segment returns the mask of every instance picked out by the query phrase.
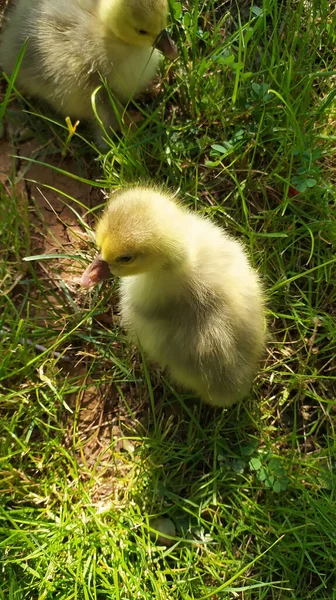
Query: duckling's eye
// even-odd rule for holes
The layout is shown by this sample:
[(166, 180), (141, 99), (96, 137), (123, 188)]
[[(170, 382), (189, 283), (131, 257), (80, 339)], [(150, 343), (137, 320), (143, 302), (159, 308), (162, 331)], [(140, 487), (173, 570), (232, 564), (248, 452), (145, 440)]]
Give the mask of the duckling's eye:
[(120, 256), (115, 259), (115, 260), (117, 263), (121, 263), (123, 264), (131, 262), (134, 258), (133, 256), (126, 255), (124, 256)]
[(145, 30), (141, 29), (137, 31), (139, 32), (138, 33), (141, 35), (146, 35), (149, 33)]

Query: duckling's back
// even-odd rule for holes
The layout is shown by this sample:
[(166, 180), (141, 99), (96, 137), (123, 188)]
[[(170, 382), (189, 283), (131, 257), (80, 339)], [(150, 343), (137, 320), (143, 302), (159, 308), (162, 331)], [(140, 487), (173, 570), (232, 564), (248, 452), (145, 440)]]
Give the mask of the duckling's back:
[[(128, 47), (109, 33), (108, 39), (97, 14), (98, 0), (19, 0), (18, 4), (10, 11), (8, 23), (4, 30), (0, 50), (0, 63), (6, 73), (10, 75), (14, 67), (22, 45), (28, 39), (25, 55), (16, 82), (18, 88), (30, 95), (39, 97), (49, 102), (60, 112), (79, 118), (92, 118), (91, 93), (101, 84), (100, 75), (107, 77), (119, 100), (128, 100), (143, 86), (143, 81), (139, 81), (141, 70), (149, 60), (151, 49)], [(148, 80), (152, 79), (159, 61), (155, 61), (147, 75)]]
[(187, 238), (191, 259), (181, 271), (165, 270), (123, 279), (121, 285), (121, 309), (125, 326), (140, 343), (150, 357), (167, 367), (174, 379), (185, 387), (194, 390), (208, 403), (219, 406), (227, 406), (244, 397), (248, 392), (264, 349), (265, 336), (263, 296), (261, 285), (256, 271), (250, 266), (242, 246), (209, 221), (190, 214), (188, 219), (189, 231)]
[[(55, 2), (48, 0), (21, 0), (9, 15), (9, 22), (2, 37), (0, 61), (5, 72), (10, 75), (16, 63), (17, 57), (24, 42), (28, 40), (24, 58), (16, 81), (18, 88), (32, 95), (46, 99), (60, 109), (67, 98), (68, 87), (75, 88), (76, 80), (72, 80), (75, 73), (80, 80), (82, 86), (90, 81), (90, 71), (94, 66), (95, 42), (90, 31), (90, 10), (92, 2), (88, 0), (81, 2), (77, 0), (59, 0)], [(73, 98), (72, 103), (76, 114), (81, 117), (81, 107), (85, 100), (82, 93), (81, 97)], [(86, 56), (90, 56), (90, 61), (86, 61)], [(71, 114), (71, 106), (66, 107)], [(86, 54), (89, 46), (90, 52)]]

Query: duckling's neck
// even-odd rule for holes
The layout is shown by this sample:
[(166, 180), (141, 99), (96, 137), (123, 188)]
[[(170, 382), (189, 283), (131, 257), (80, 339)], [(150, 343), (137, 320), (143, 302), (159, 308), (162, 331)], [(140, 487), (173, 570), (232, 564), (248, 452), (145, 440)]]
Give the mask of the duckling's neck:
[(118, 35), (117, 31), (113, 24), (117, 23), (119, 19), (118, 2), (115, 0), (100, 0), (97, 7), (97, 15), (99, 23), (100, 36), (102, 35), (107, 39), (114, 41), (117, 41), (126, 45), (128, 44), (122, 40)]
[(135, 301), (138, 306), (146, 307), (146, 311), (155, 311), (157, 307), (163, 307), (177, 301), (184, 295), (183, 290), (186, 286), (186, 281), (183, 276), (183, 271), (175, 267), (168, 266), (160, 269), (131, 277), (121, 279), (121, 287), (125, 290), (130, 290)]
[(172, 299), (178, 299), (185, 295), (192, 283), (194, 276), (194, 268), (195, 260), (192, 249), (186, 244), (181, 247), (179, 252), (175, 254), (173, 258), (170, 256), (166, 263), (160, 268), (135, 276), (134, 283), (139, 290), (139, 294), (143, 296), (144, 302), (151, 304), (158, 303), (163, 305), (172, 301)]

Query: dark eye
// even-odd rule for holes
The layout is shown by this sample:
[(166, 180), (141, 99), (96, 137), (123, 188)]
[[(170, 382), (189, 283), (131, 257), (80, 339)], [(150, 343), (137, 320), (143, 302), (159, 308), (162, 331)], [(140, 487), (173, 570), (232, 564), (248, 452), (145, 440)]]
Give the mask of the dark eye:
[(141, 29), (137, 31), (139, 32), (138, 33), (141, 35), (146, 35), (149, 33), (145, 30)]
[(115, 259), (117, 263), (128, 263), (132, 261), (134, 257), (126, 255), (125, 256), (121, 256)]

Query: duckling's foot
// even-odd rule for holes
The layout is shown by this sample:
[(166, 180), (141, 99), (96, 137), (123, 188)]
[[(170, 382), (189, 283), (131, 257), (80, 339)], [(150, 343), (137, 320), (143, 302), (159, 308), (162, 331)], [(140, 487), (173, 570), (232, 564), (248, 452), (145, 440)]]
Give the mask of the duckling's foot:
[(101, 133), (101, 132), (95, 134), (95, 142), (98, 149), (102, 154), (106, 154), (107, 152), (110, 148), (109, 144), (102, 138)]
[(136, 111), (128, 111), (125, 115), (124, 120), (125, 126), (129, 128), (128, 129), (129, 131), (134, 132), (137, 130), (137, 123), (143, 122), (144, 118), (144, 117), (140, 112)]

